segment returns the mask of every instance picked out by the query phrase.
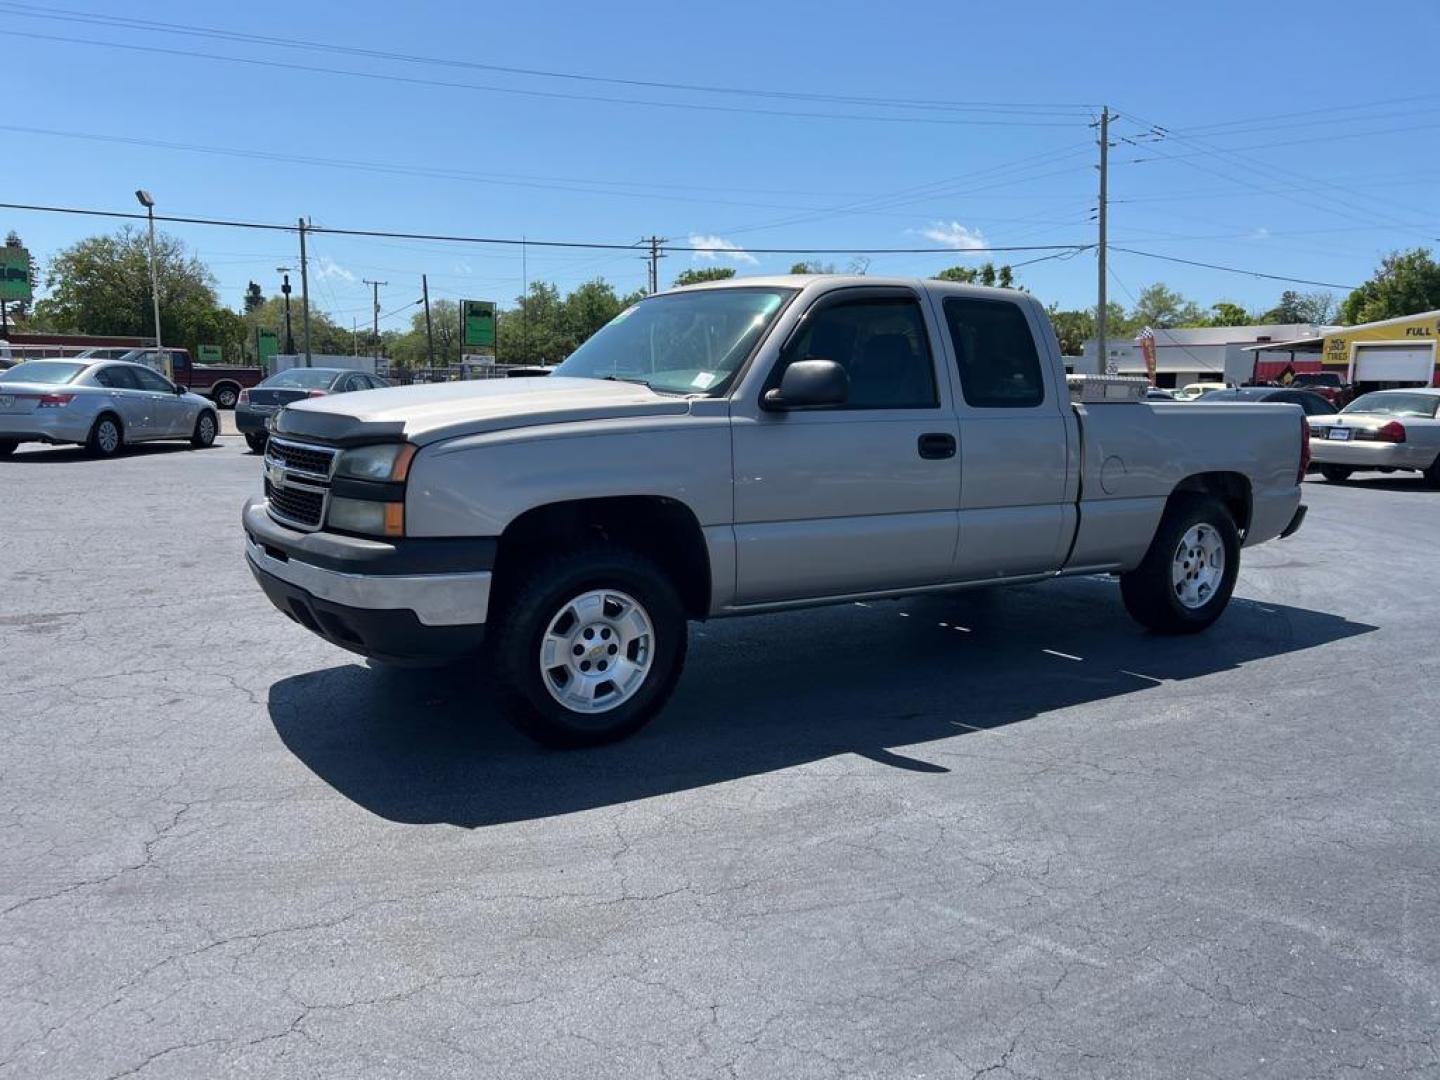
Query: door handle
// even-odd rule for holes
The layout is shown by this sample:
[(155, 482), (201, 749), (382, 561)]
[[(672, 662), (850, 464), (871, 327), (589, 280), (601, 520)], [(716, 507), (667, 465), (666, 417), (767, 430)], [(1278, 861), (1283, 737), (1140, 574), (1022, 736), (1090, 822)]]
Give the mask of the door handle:
[(918, 441), (918, 452), (920, 457), (926, 459), (945, 459), (955, 456), (957, 445), (955, 437), (948, 433), (927, 433), (919, 436)]

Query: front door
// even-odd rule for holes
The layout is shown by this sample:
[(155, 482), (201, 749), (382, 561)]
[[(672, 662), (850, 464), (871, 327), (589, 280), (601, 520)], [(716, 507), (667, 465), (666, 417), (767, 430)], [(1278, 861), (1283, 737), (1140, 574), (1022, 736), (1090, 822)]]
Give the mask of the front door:
[(736, 602), (743, 605), (905, 588), (941, 582), (949, 576), (956, 539), (960, 462), (948, 380), (937, 378), (934, 328), (917, 292), (905, 287), (858, 287), (822, 294), (792, 331), (764, 385), (777, 386), (787, 364), (803, 359), (830, 359), (847, 369), (850, 395), (842, 408), (772, 413), (755, 402), (737, 402), (732, 416), (735, 488)]
[(161, 375), (148, 368), (139, 367), (132, 370), (142, 389), (149, 397), (148, 405), (153, 417), (152, 437), (189, 435), (188, 407), (182, 402), (173, 384)]

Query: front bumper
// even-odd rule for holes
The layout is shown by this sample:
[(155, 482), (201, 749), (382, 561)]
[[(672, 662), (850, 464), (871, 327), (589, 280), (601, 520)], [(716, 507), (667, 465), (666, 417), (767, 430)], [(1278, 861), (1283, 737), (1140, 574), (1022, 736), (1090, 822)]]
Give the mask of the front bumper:
[(321, 532), (306, 533), (288, 528), (269, 518), (266, 500), (252, 497), (243, 510), (247, 562), (266, 595), (282, 612), (333, 644), (372, 657), (409, 662), (446, 660), (475, 649), (483, 640), (490, 595), (495, 542), (483, 537), (388, 542)]
[(1327, 439), (1311, 438), (1310, 445), (1312, 462), (1319, 464), (1335, 464), (1362, 470), (1389, 468), (1398, 469), (1425, 470), (1435, 459), (1435, 447), (1421, 447), (1413, 443), (1396, 443), (1365, 441), (1334, 441)]

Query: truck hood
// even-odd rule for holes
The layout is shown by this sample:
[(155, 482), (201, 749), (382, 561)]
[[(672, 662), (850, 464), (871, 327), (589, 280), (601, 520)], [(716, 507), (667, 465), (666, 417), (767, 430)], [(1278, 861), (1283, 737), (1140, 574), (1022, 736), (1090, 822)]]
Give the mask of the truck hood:
[(630, 417), (687, 414), (690, 405), (686, 398), (659, 394), (640, 384), (552, 376), (544, 378), (490, 379), (389, 388), (310, 399), (288, 406), (277, 415), (277, 434), (303, 436), (339, 443), (402, 438), (421, 445), (447, 438), (527, 426)]

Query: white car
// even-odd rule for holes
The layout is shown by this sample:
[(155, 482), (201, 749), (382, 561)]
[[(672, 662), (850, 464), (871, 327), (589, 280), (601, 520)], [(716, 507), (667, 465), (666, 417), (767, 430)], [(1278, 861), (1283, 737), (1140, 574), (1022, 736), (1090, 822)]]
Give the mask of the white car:
[(1198, 382), (1189, 384), (1174, 392), (1174, 399), (1181, 401), (1190, 401), (1212, 391), (1225, 389), (1225, 384), (1221, 382)]
[(1309, 420), (1311, 457), (1326, 480), (1336, 483), (1344, 482), (1357, 470), (1420, 471), (1431, 486), (1440, 487), (1440, 388), (1382, 390), (1363, 394), (1334, 416), (1314, 417)]
[(21, 442), (80, 443), (97, 456), (108, 457), (119, 453), (127, 443), (165, 439), (185, 439), (198, 449), (212, 445), (218, 433), (218, 420), (213, 403), (185, 390), (143, 365), (111, 361), (49, 359), (24, 362), (0, 375), (0, 457), (10, 456)]

